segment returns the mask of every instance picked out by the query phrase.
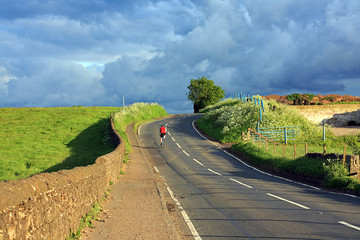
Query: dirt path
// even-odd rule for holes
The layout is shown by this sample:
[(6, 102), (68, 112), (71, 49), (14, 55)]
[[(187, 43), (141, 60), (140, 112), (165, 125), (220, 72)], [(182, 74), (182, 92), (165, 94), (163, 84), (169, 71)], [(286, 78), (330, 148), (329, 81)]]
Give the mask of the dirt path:
[(153, 170), (151, 156), (145, 156), (133, 131), (133, 125), (129, 125), (127, 129), (127, 133), (132, 144), (133, 151), (130, 155), (130, 159), (125, 169), (125, 174), (121, 176), (119, 180), (111, 186), (111, 190), (108, 199), (103, 202), (103, 213), (99, 216), (100, 220), (94, 222), (95, 229), (88, 228), (84, 230), (81, 240), (126, 239), (192, 239), (185, 223), (178, 209), (166, 190), (163, 178)]

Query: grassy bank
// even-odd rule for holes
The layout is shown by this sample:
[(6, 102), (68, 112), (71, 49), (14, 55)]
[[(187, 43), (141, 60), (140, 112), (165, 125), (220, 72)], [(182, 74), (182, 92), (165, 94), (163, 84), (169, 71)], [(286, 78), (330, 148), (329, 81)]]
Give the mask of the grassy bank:
[(149, 104), (143, 103), (136, 103), (128, 107), (127, 107), (116, 113), (114, 117), (114, 121), (115, 127), (117, 131), (126, 142), (126, 150), (128, 153), (131, 152), (131, 145), (127, 135), (126, 134), (126, 127), (129, 123), (141, 121), (145, 120), (149, 120), (166, 116), (168, 115), (163, 107), (158, 104), (154, 103)]
[(312, 180), (323, 182), (325, 186), (343, 189), (360, 190), (360, 186), (357, 179), (350, 178), (345, 167), (340, 164), (323, 160), (304, 158), (305, 152), (304, 148), (298, 148), (296, 157), (294, 157), (294, 145), (300, 145), (307, 142), (309, 146), (309, 152), (322, 152), (322, 147), (325, 142), (328, 152), (342, 153), (344, 144), (349, 145), (348, 152), (358, 153), (360, 136), (351, 136), (335, 137), (328, 129), (326, 133), (326, 142), (322, 138), (322, 128), (310, 122), (295, 109), (272, 101), (264, 101), (265, 114), (264, 115), (260, 127), (273, 127), (300, 126), (301, 130), (301, 134), (296, 141), (291, 141), (287, 147), (285, 156), (284, 157), (282, 147), (277, 147), (275, 154), (272, 149), (272, 145), (269, 146), (270, 151), (266, 151), (266, 147), (259, 147), (258, 143), (248, 142), (241, 140), (241, 133), (246, 132), (248, 128), (256, 129), (257, 123), (260, 119), (259, 106), (249, 102), (245, 103), (235, 100), (226, 100), (214, 105), (210, 106), (202, 110), (207, 113), (197, 121), (198, 126), (209, 135), (217, 139), (222, 142), (229, 142), (234, 143), (232, 149), (245, 155), (251, 163), (264, 169), (281, 174), (288, 175), (301, 179)]
[[(0, 108), (0, 141), (2, 145), (0, 149), (0, 180), (8, 180), (25, 178), (37, 173), (57, 171), (61, 169), (69, 169), (79, 166), (85, 166), (94, 163), (97, 157), (111, 152), (115, 147), (110, 140), (110, 114), (117, 112), (115, 124), (122, 137), (128, 141), (125, 131), (126, 125), (131, 122), (143, 119), (160, 117), (166, 115), (165, 110), (160, 106), (156, 104), (135, 104), (124, 109), (117, 107), (78, 107), (56, 108)], [(130, 144), (126, 144), (129, 151)]]

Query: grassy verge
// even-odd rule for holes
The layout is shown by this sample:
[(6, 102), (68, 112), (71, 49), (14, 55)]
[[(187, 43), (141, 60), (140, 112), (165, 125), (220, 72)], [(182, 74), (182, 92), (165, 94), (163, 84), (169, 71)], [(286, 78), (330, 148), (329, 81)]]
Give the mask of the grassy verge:
[[(307, 142), (309, 152), (323, 152), (323, 144), (325, 143), (327, 147), (327, 153), (342, 153), (344, 144), (349, 146), (347, 153), (358, 153), (360, 136), (351, 136), (335, 137), (327, 128), (326, 137), (326, 141), (322, 141), (322, 129), (309, 121), (293, 108), (271, 101), (264, 101), (265, 111), (260, 127), (269, 127), (300, 126), (302, 134), (296, 141), (292, 141), (285, 149), (285, 155), (284, 155), (282, 146), (276, 147), (275, 153), (272, 145), (268, 144), (267, 150), (264, 142), (260, 146), (258, 142), (246, 142), (241, 139), (241, 132), (246, 132), (248, 128), (255, 129), (260, 117), (259, 109), (261, 107), (250, 102), (244, 103), (234, 100), (226, 100), (215, 105), (209, 106), (202, 111), (207, 113), (196, 122), (200, 129), (221, 142), (228, 142), (234, 143), (232, 150), (236, 151), (247, 157), (248, 161), (257, 166), (270, 171), (280, 174), (295, 177), (300, 180), (321, 182), (324, 186), (348, 191), (360, 191), (359, 180), (349, 177), (346, 168), (339, 163), (323, 160), (305, 158), (305, 142)], [(295, 155), (295, 143), (297, 147)]]
[(121, 111), (116, 113), (114, 117), (114, 124), (116, 129), (120, 135), (124, 140), (126, 144), (126, 153), (130, 153), (132, 149), (129, 139), (126, 133), (126, 128), (129, 123), (153, 119), (163, 117), (168, 115), (163, 107), (159, 105), (154, 103), (150, 104), (142, 103), (136, 103), (128, 107), (126, 107)]

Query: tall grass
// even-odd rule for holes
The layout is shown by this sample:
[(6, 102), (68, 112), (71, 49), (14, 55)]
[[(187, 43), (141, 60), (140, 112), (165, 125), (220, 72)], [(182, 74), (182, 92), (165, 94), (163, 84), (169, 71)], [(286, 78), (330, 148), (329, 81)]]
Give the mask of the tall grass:
[[(272, 144), (268, 143), (267, 152), (264, 141), (259, 146), (259, 142), (252, 143), (251, 141), (245, 142), (241, 140), (241, 132), (247, 132), (248, 127), (256, 130), (257, 123), (260, 122), (260, 106), (250, 102), (242, 102), (238, 100), (228, 99), (208, 107), (201, 111), (207, 113), (198, 120), (197, 124), (201, 129), (222, 142), (229, 142), (234, 143), (233, 150), (241, 152), (249, 157), (253, 163), (267, 169), (277, 172), (284, 172), (307, 178), (323, 179), (328, 186), (336, 186), (339, 188), (360, 188), (356, 179), (350, 178), (340, 165), (327, 162), (322, 160), (305, 158), (305, 142), (308, 142), (308, 151), (322, 153), (324, 143), (327, 147), (327, 152), (342, 153), (344, 144), (349, 145), (348, 152), (358, 153), (360, 148), (360, 136), (348, 136), (336, 137), (326, 127), (326, 142), (322, 138), (323, 136), (322, 127), (317, 126), (309, 121), (295, 109), (272, 100), (264, 102), (265, 113), (261, 122), (260, 127), (273, 127), (300, 126), (301, 132), (301, 136), (295, 141), (289, 141), (290, 145), (285, 148), (285, 156), (283, 153), (283, 146), (276, 146), (275, 153)], [(295, 157), (295, 143), (297, 148)]]

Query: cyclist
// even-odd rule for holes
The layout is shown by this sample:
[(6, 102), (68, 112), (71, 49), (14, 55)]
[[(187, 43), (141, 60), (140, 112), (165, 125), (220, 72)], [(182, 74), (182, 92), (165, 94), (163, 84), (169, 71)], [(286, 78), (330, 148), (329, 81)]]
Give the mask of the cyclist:
[(161, 147), (163, 144), (163, 140), (165, 143), (166, 139), (165, 140), (166, 136), (167, 128), (163, 125), (161, 125), (160, 130), (160, 135)]

